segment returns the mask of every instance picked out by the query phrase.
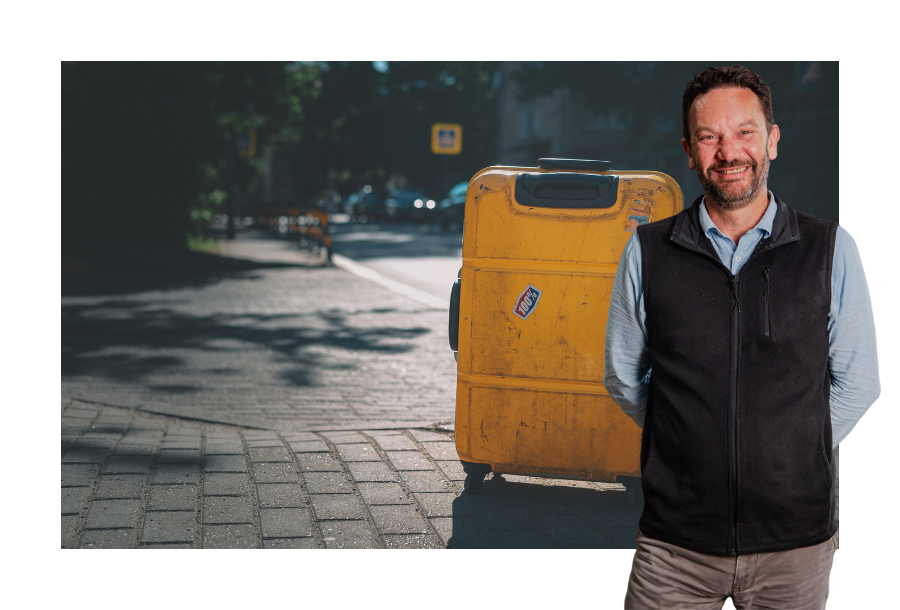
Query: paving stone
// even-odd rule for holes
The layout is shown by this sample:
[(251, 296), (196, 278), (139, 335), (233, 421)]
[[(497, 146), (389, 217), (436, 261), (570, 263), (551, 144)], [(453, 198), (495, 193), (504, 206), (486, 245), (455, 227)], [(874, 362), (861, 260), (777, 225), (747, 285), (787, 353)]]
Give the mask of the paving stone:
[(202, 548), (223, 549), (238, 549), (259, 548), (260, 541), (253, 525), (209, 525), (203, 524)]
[(262, 546), (267, 549), (315, 549), (319, 548), (314, 538), (310, 537), (304, 538), (279, 538), (265, 539)]
[(174, 441), (164, 440), (160, 448), (160, 451), (166, 451), (170, 452), (181, 451), (190, 456), (199, 455), (201, 442), (199, 438), (194, 440), (186, 441)]
[(506, 549), (551, 549), (556, 547), (551, 537), (545, 532), (537, 530), (504, 530), (493, 533), (500, 547)]
[(374, 440), (384, 451), (407, 450), (417, 451), (419, 449), (414, 442), (404, 435), (400, 434), (379, 436), (374, 437)]
[(363, 482), (356, 485), (366, 505), (399, 504), (409, 504), (409, 501), (400, 485), (396, 483), (385, 483)]
[(310, 473), (305, 473), (303, 478), (306, 484), (307, 491), (311, 494), (319, 494), (352, 493), (353, 485), (345, 480), (343, 473), (335, 472), (314, 472)]
[(112, 455), (104, 467), (102, 472), (112, 474), (141, 474), (145, 475), (149, 473), (152, 467), (152, 458), (148, 456), (128, 455)]
[(158, 464), (153, 477), (153, 483), (158, 484), (198, 484), (200, 471), (199, 466), (194, 464), (180, 464), (169, 463), (165, 464)]
[(239, 440), (235, 442), (207, 442), (204, 447), (204, 455), (207, 459), (212, 455), (244, 455), (244, 448)]
[(277, 508), (298, 507), (302, 505), (302, 490), (299, 484), (258, 484), (256, 487), (258, 503), (260, 508)]
[(388, 465), (382, 462), (349, 462), (347, 465), (355, 481), (360, 482), (364, 481), (379, 482), (393, 482), (397, 480), (395, 476), (388, 466)]
[(68, 515), (70, 516), (63, 515), (61, 518), (61, 548), (68, 548), (67, 546), (73, 535), (78, 519), (78, 515)]
[(454, 507), (454, 502), (458, 497), (453, 493), (418, 493), (413, 495), (417, 503), (427, 517), (448, 517), (472, 514), (467, 505), (459, 503)]
[(376, 462), (381, 461), (381, 458), (372, 446), (368, 444), (346, 444), (335, 446), (342, 460), (346, 462), (357, 461), (372, 461)]
[(102, 530), (87, 530), (83, 532), (78, 547), (82, 549), (129, 549), (135, 547), (136, 532), (134, 528), (126, 529)]
[(453, 518), (430, 518), (429, 522), (441, 538), (447, 548), (495, 548), (499, 546), (488, 531), (484, 529), (474, 517), (455, 517)]
[(302, 472), (341, 472), (342, 469), (337, 459), (331, 453), (301, 453), (295, 455)]
[(245, 434), (245, 440), (248, 447), (278, 447), (282, 446), (282, 442), (276, 437), (269, 434), (265, 436), (255, 437), (249, 434)]
[(426, 459), (422, 454), (417, 452), (395, 451), (386, 452), (391, 462), (398, 471), (423, 470), (434, 470), (433, 464)]
[(310, 516), (308, 509), (292, 508), (278, 508), (276, 509), (260, 509), (259, 514), (262, 534), (263, 538), (294, 538), (308, 536), (313, 534)]
[(431, 549), (438, 548), (430, 536), (419, 534), (412, 534), (410, 535), (388, 535), (384, 536), (385, 547), (389, 549)]
[(145, 440), (135, 437), (130, 438), (126, 437), (120, 444), (113, 449), (113, 456), (151, 457), (155, 456), (160, 443), (157, 439), (151, 440)]
[(313, 441), (320, 441), (319, 437), (315, 433), (309, 432), (289, 432), (282, 435), (285, 440), (290, 443), (294, 442)]
[(194, 485), (159, 485), (155, 484), (150, 486), (148, 505), (148, 509), (155, 510), (194, 510), (197, 504), (198, 486)]
[(138, 513), (140, 509), (140, 500), (131, 500), (121, 499), (119, 500), (96, 500), (91, 503), (84, 525), (85, 529), (133, 528), (136, 524)]
[(327, 548), (364, 549), (380, 548), (381, 544), (371, 530), (366, 521), (325, 521), (318, 524), (321, 530), (325, 544)]
[(249, 471), (244, 455), (210, 455), (206, 454), (204, 458), (203, 469), (205, 473), (214, 472), (224, 472), (243, 473)]
[(249, 448), (250, 457), (252, 462), (290, 462), (290, 454), (281, 446), (277, 447), (253, 447)]
[(123, 475), (101, 475), (94, 499), (140, 498), (142, 496), (143, 486), (146, 479), (146, 475), (140, 474), (127, 474)]
[(80, 446), (76, 444), (67, 451), (62, 457), (62, 464), (71, 463), (100, 464), (104, 461), (109, 451), (103, 448)]
[(98, 465), (88, 464), (61, 464), (61, 483), (63, 487), (70, 486), (89, 486), (93, 484), (99, 475), (100, 469)]
[(252, 463), (252, 470), (256, 483), (288, 483), (297, 482), (298, 478), (292, 464), (286, 463), (272, 462), (274, 463)]
[(170, 449), (162, 448), (158, 453), (158, 461), (162, 463), (195, 464), (199, 464), (200, 458), (199, 451), (191, 449)]
[(249, 495), (249, 480), (246, 473), (213, 473), (206, 473), (203, 478), (203, 495)]
[(204, 496), (203, 501), (203, 507), (202, 520), (204, 524), (223, 524), (252, 523), (252, 516), (251, 501), (249, 497), (236, 497)]
[(393, 505), (389, 506), (370, 506), (369, 511), (375, 523), (376, 527), (381, 534), (399, 534), (426, 533), (426, 528), (422, 516), (411, 506), (404, 506)]
[(401, 479), (411, 492), (450, 492), (451, 490), (442, 476), (434, 471), (401, 471), (399, 474)]
[(455, 443), (451, 442), (423, 442), (422, 445), (433, 459), (438, 460), (460, 460), (456, 451)]
[(63, 487), (61, 490), (61, 515), (79, 515), (86, 505), (91, 494), (91, 487)]
[(193, 544), (185, 543), (151, 543), (147, 544), (142, 544), (137, 548), (142, 550), (147, 549), (165, 549), (169, 550), (178, 549), (192, 549), (194, 548)]
[(310, 496), (310, 500), (317, 520), (336, 519), (361, 519), (365, 516), (356, 496), (352, 494), (315, 494)]
[(192, 542), (197, 528), (197, 520), (195, 511), (148, 511), (145, 516), (141, 542), (146, 543), (183, 542)]
[(464, 481), (466, 475), (462, 467), (461, 461), (438, 461), (437, 464), (448, 479), (452, 481)]
[(326, 442), (319, 440), (313, 441), (306, 441), (290, 442), (289, 445), (293, 451), (297, 453), (310, 452), (330, 452), (331, 450)]
[(533, 516), (528, 514), (521, 508), (511, 510), (503, 506), (497, 507), (495, 506), (491, 512), (485, 516), (484, 521), (488, 527), (493, 532), (500, 531), (523, 530), (531, 530), (541, 527), (537, 517), (541, 515)]
[(435, 441), (445, 441), (452, 440), (452, 436), (448, 434), (444, 434), (412, 429), (408, 431), (413, 438), (420, 442)]
[(545, 531), (552, 537), (555, 545), (559, 548), (609, 548), (611, 540), (602, 536), (599, 532), (578, 516), (547, 515), (537, 518), (541, 530)]
[(342, 432), (339, 431), (335, 432), (323, 432), (320, 434), (334, 444), (359, 443), (364, 443), (369, 442), (363, 436), (356, 432)]

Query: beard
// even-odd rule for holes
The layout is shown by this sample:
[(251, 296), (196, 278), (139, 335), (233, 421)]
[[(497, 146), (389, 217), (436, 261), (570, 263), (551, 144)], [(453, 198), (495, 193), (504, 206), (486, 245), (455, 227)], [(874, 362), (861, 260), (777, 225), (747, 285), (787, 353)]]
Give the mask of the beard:
[[(701, 169), (696, 170), (699, 181), (708, 199), (719, 208), (729, 211), (739, 210), (751, 204), (757, 197), (766, 183), (769, 169), (769, 162), (768, 157), (764, 155), (761, 168), (754, 160), (741, 160), (708, 168), (705, 172)], [(715, 182), (713, 175), (715, 171), (749, 164), (749, 170), (753, 173), (748, 188), (739, 192), (727, 191)]]

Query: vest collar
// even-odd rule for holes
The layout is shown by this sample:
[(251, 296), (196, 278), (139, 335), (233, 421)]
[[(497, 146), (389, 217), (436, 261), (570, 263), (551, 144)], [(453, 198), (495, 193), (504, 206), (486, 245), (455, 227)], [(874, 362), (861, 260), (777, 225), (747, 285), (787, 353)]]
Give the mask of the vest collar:
[[(718, 260), (718, 256), (709, 240), (705, 236), (699, 218), (699, 208), (704, 196), (700, 195), (694, 202), (692, 206), (678, 215), (670, 235), (671, 240), (690, 249), (710, 254)], [(773, 193), (777, 207), (771, 233), (768, 237), (761, 240), (757, 250), (759, 252), (787, 243), (799, 240), (800, 236), (796, 211), (780, 200), (778, 196)]]

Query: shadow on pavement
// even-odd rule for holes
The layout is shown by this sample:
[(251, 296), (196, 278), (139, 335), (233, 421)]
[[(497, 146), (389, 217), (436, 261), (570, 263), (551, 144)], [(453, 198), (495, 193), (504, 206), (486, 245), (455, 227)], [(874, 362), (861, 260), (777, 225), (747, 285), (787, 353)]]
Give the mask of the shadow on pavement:
[(601, 491), (594, 489), (509, 481), (493, 478), (486, 481), (475, 496), (464, 491), (452, 504), (452, 532), (447, 548), (558, 548), (633, 549), (642, 506), (625, 507), (625, 491)]
[[(279, 374), (286, 383), (296, 386), (308, 386), (314, 384), (313, 373), (321, 368), (346, 369), (354, 365), (325, 362), (311, 347), (336, 348), (353, 352), (392, 354), (406, 353), (413, 349), (413, 344), (396, 341), (411, 339), (433, 331), (424, 327), (401, 328), (392, 326), (357, 327), (348, 322), (348, 312), (330, 311), (289, 314), (229, 314), (195, 315), (135, 302), (112, 299), (86, 305), (65, 303), (62, 307), (62, 376), (95, 376), (120, 381), (135, 382), (146, 376), (170, 369), (191, 365), (190, 356), (152, 355), (159, 350), (198, 350), (239, 356), (228, 358), (232, 366), (203, 368), (202, 375), (233, 376), (245, 373), (240, 355), (248, 347), (266, 349), (292, 368)], [(148, 389), (169, 393), (183, 394), (201, 390), (200, 386), (188, 384), (161, 384)], [(394, 310), (377, 310), (381, 314), (390, 314)], [(312, 318), (309, 323), (297, 321), (303, 318)]]
[(253, 279), (253, 272), (265, 269), (288, 268), (322, 268), (324, 263), (314, 262), (307, 264), (302, 262), (292, 263), (272, 261), (255, 261), (201, 252), (186, 251), (159, 253), (151, 257), (141, 258), (132, 255), (99, 261), (95, 272), (88, 275), (67, 277), (63, 276), (61, 284), (62, 296), (83, 296), (124, 295), (154, 290), (174, 290), (186, 288), (198, 288), (215, 284), (223, 280), (232, 278)]

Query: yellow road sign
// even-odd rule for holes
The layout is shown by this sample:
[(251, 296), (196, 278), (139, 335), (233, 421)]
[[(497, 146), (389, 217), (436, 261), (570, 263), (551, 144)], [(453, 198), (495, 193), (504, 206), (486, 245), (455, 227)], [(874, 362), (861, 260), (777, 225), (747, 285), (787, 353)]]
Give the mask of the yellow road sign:
[(462, 126), (458, 124), (434, 123), (432, 127), (432, 139), (431, 148), (433, 153), (438, 154), (460, 154), (462, 147)]

